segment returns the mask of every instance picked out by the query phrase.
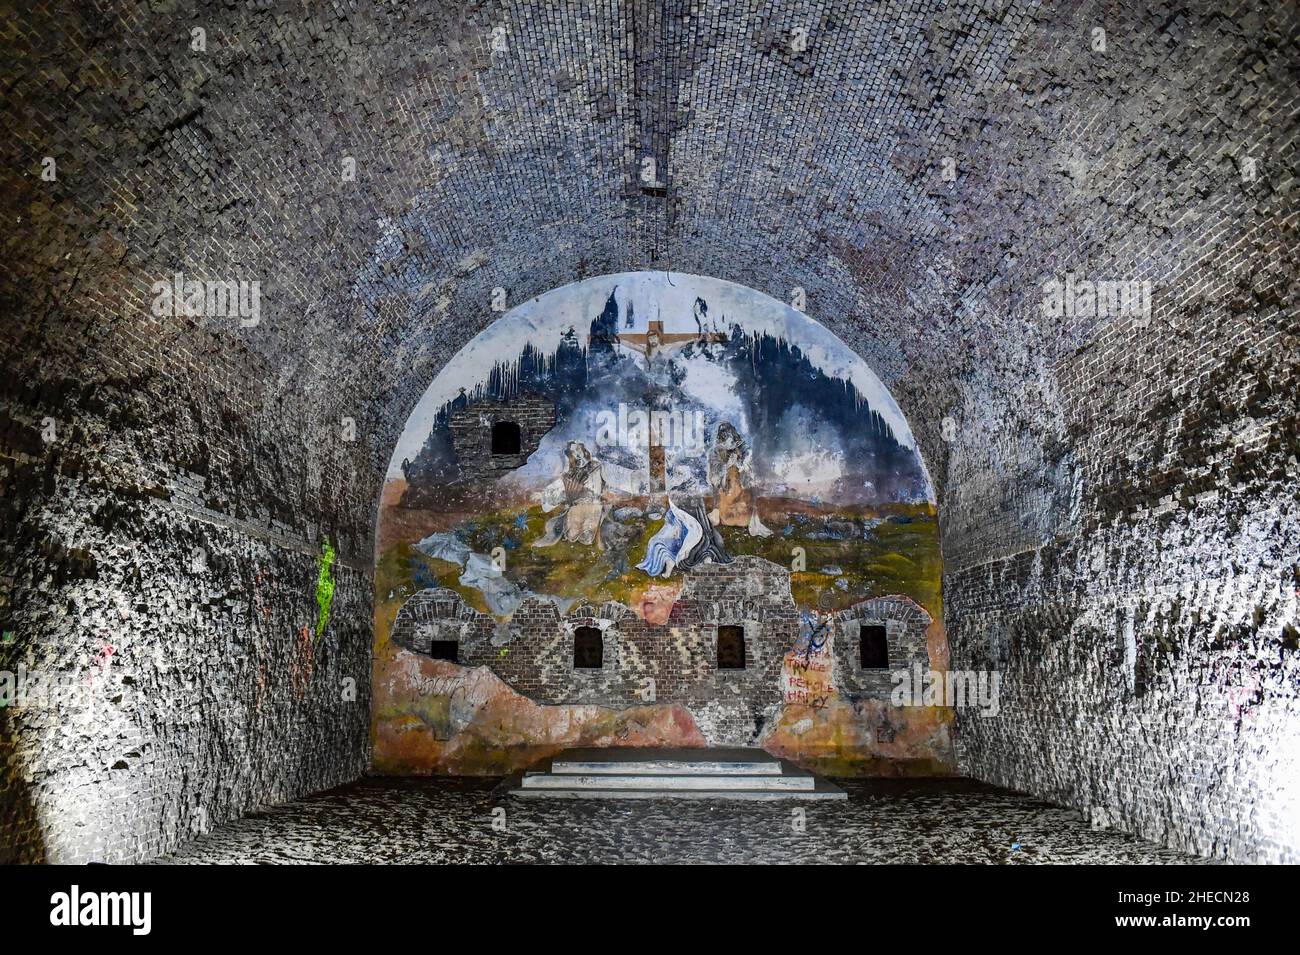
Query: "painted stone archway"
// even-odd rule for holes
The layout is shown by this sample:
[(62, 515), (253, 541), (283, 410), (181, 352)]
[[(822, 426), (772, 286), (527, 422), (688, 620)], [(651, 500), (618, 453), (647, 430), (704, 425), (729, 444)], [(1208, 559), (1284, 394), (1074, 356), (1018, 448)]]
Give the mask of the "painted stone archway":
[(940, 607), (940, 560), (933, 492), (906, 419), (872, 371), (836, 337), (806, 316), (752, 289), (705, 277), (655, 272), (603, 276), (556, 289), (509, 312), (462, 349), (433, 381), (408, 421), (392, 457), (377, 526), (373, 763), (380, 772), (500, 774), (572, 745), (757, 745), (828, 772), (935, 773), (953, 769), (948, 710), (896, 704), (897, 674), (947, 666)]

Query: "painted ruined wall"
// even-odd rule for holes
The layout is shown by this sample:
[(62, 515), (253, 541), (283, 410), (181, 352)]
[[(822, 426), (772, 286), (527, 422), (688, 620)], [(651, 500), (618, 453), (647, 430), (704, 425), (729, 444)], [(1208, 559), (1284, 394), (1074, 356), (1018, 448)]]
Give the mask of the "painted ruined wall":
[[(381, 773), (493, 773), (511, 771), (570, 745), (755, 745), (830, 773), (951, 772), (950, 710), (893, 704), (894, 671), (945, 669), (937, 521), (930, 484), (906, 421), (871, 371), (840, 342), (807, 317), (755, 291), (712, 279), (662, 273), (626, 273), (567, 285), (514, 310), (462, 349), (434, 381), (406, 425), (390, 466), (376, 533), (373, 768)], [(858, 643), (865, 628), (887, 633), (887, 664), (865, 668)], [(599, 665), (575, 666), (575, 642), (599, 633)], [(743, 666), (728, 666), (728, 633), (738, 626), (744, 633)], [(502, 421), (517, 423), (519, 447), (492, 444)]]

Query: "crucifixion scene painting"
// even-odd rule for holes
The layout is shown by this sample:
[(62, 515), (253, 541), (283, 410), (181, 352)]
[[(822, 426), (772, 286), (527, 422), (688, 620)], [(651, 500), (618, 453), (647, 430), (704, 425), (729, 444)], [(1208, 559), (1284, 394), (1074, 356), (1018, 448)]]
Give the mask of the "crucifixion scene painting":
[(447, 586), (482, 611), (506, 618), (528, 596), (544, 595), (565, 610), (576, 600), (617, 600), (637, 609), (703, 563), (726, 564), (741, 554), (761, 557), (790, 570), (795, 602), (826, 611), (885, 593), (903, 593), (938, 611), (934, 509), (929, 482), (906, 421), (889, 393), (860, 359), (823, 327), (775, 299), (733, 283), (662, 271), (608, 276), (570, 285), (520, 305), (482, 333), (444, 367), (414, 410), (394, 453), (380, 517), (379, 556), (397, 587)]
[(892, 706), (888, 666), (946, 666), (937, 517), (930, 481), (906, 419), (881, 381), (847, 345), (810, 317), (757, 290), (713, 278), (657, 271), (605, 275), (564, 286), (511, 308), (445, 363), (412, 410), (390, 460), (376, 534), (373, 754), (384, 773), (511, 773), (553, 753), (557, 746), (752, 746), (838, 774), (951, 771), (950, 715), (943, 708)]

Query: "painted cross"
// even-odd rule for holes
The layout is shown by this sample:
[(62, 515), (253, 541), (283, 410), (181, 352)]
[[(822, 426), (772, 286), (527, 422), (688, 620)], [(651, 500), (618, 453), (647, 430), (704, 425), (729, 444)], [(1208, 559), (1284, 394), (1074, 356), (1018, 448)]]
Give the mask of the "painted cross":
[[(693, 342), (706, 343), (726, 342), (727, 337), (724, 333), (713, 331), (704, 331), (702, 326), (693, 332), (665, 332), (662, 320), (648, 321), (647, 330), (643, 333), (620, 333), (615, 336), (619, 342), (645, 355), (648, 364), (658, 353)], [(656, 427), (651, 426), (648, 444), (650, 487), (650, 493), (663, 493), (667, 488), (666, 465), (666, 454)], [(653, 422), (654, 418), (652, 413), (647, 419)]]
[(698, 331), (681, 333), (665, 332), (662, 320), (653, 320), (649, 322), (645, 333), (620, 333), (616, 336), (619, 342), (646, 355), (648, 361), (656, 353), (673, 346), (679, 346), (691, 342), (709, 343), (716, 342), (724, 342), (728, 339), (724, 333)]

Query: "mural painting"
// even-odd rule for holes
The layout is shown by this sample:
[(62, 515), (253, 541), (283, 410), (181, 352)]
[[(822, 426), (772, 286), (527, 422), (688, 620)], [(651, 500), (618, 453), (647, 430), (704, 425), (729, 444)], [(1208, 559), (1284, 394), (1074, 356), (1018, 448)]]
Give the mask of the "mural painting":
[(850, 349), (810, 318), (752, 289), (704, 277), (658, 272), (603, 276), (554, 290), (507, 313), (448, 362), (415, 408), (393, 453), (377, 527), (374, 764), (386, 772), (506, 772), (569, 745), (757, 745), (829, 772), (944, 772), (953, 764), (945, 709), (890, 707), (889, 668), (945, 667), (937, 522), (930, 484), (907, 423), (889, 393)]

